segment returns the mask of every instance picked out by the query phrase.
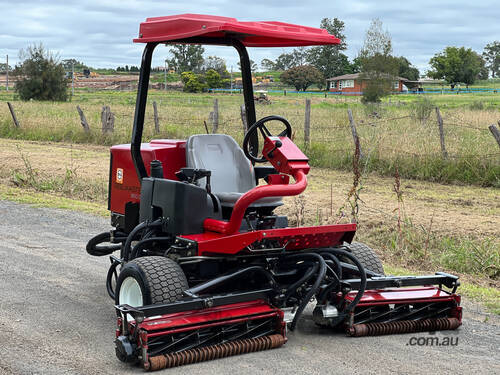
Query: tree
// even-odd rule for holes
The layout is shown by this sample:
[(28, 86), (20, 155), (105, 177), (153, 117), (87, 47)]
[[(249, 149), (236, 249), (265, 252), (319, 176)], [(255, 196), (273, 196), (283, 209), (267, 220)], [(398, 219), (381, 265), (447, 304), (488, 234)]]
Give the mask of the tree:
[(221, 77), (219, 73), (213, 69), (209, 69), (205, 74), (205, 80), (208, 87), (209, 88), (217, 88), (221, 87), (222, 81), (221, 82)]
[(331, 19), (327, 18), (323, 18), (321, 22), (320, 27), (327, 30), (331, 34), (340, 39), (340, 44), (336, 45), (330, 45), (314, 47), (309, 50), (307, 56), (307, 62), (317, 68), (327, 78), (353, 72), (347, 56), (341, 52), (347, 49), (347, 44), (345, 40), (344, 30), (345, 26), (344, 22), (336, 18)]
[(208, 87), (207, 86), (203, 81), (203, 77), (202, 76), (190, 71), (186, 71), (181, 73), (181, 79), (184, 85), (183, 90), (187, 92), (201, 92)]
[[(294, 67), (305, 65), (307, 63), (307, 59), (309, 54), (309, 50), (304, 47), (299, 47), (294, 49), (291, 53), (282, 53), (277, 59), (274, 65), (272, 70), (277, 70), (284, 71)], [(269, 60), (265, 59), (271, 62), (273, 62)]]
[(482, 55), (486, 63), (486, 66), (489, 70), (491, 72), (492, 78), (498, 77), (500, 74), (500, 41), (495, 41), (486, 45)]
[(476, 54), (480, 64), (480, 68), (479, 73), (478, 73), (476, 78), (479, 80), (487, 80), (489, 76), (489, 70), (487, 66), (487, 62), (485, 60), (482, 55), (478, 54), (477, 52), (473, 52)]
[(402, 56), (401, 56), (397, 58), (397, 59), (399, 67), (398, 68), (398, 74), (399, 76), (407, 79), (412, 81), (416, 81), (420, 78), (420, 74), (419, 70), (410, 63), (409, 60)]
[(89, 69), (89, 67), (82, 62), (78, 61), (75, 59), (65, 59), (61, 61), (61, 62), (63, 66), (66, 71), (70, 71), (74, 68), (75, 71), (83, 71), (83, 69)]
[(180, 44), (178, 45), (174, 45), (169, 51), (173, 57), (167, 61), (170, 67), (171, 68), (180, 73), (189, 71), (194, 72), (200, 72), (204, 62), (203, 56), (204, 50), (203, 46), (195, 45), (188, 45)]
[(391, 37), (388, 31), (384, 31), (382, 23), (379, 19), (373, 19), (369, 28), (366, 32), (364, 43), (359, 56), (361, 64), (361, 73), (360, 77), (365, 83), (362, 100), (365, 103), (370, 103), (379, 102), (382, 97), (391, 94), (393, 87), (393, 83), (397, 78), (398, 70), (399, 66), (398, 59), (392, 56), (392, 42)]
[(224, 77), (228, 76), (228, 74), (226, 64), (224, 59), (216, 56), (209, 56), (204, 60), (203, 67), (203, 71), (206, 72), (210, 70), (213, 70), (217, 72), (220, 76), (220, 77)]
[(275, 62), (274, 62), (271, 60), (266, 58), (262, 60), (261, 61), (261, 68), (265, 71), (272, 71), (276, 70), (275, 66)]
[(63, 65), (59, 62), (58, 58), (45, 49), (42, 44), (29, 46), (26, 50), (21, 50), (19, 55), (22, 62), (16, 66), (13, 73), (17, 77), (15, 89), (22, 100), (28, 100), (32, 99), (41, 100), (64, 101), (67, 100), (67, 82)]
[[(251, 71), (253, 71), (257, 70), (258, 67), (256, 63), (251, 59), (249, 61), (250, 63)], [(239, 62), (237, 64), (238, 66), (238, 70), (239, 68), (241, 72), (241, 63)]]
[(432, 69), (428, 74), (431, 77), (435, 79), (443, 79), (453, 87), (458, 83), (464, 83), (467, 85), (473, 84), (481, 70), (481, 57), (475, 52), (472, 49), (463, 47), (446, 47), (444, 51), (435, 55), (435, 56), (430, 59), (429, 64)]
[(288, 70), (289, 69), (295, 66), (294, 63), (294, 58), (292, 53), (283, 53), (276, 59), (275, 66), (275, 70), (282, 71)]
[(297, 91), (301, 90), (306, 91), (308, 87), (315, 83), (320, 85), (324, 82), (324, 78), (320, 71), (314, 67), (309, 65), (300, 66), (294, 67), (282, 73), (280, 77), (281, 82), (295, 87)]
[[(0, 73), (6, 73), (7, 69), (7, 64), (5, 63), (0, 63)], [(13, 69), (12, 68), (9, 64), (8, 68), (9, 72)]]
[(361, 59), (358, 55), (358, 57), (355, 57), (350, 65), (350, 72), (348, 73), (359, 73), (361, 70)]

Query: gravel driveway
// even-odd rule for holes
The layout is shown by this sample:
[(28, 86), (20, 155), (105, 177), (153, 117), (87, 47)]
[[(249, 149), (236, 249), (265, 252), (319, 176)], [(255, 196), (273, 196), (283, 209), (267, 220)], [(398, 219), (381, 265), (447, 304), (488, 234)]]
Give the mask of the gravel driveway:
[[(109, 228), (108, 219), (67, 211), (32, 207), (0, 200), (0, 374), (141, 374), (143, 370), (123, 364), (116, 359), (113, 345), (115, 322), (113, 303), (105, 292), (105, 276), (109, 262), (107, 258), (90, 257), (85, 250), (86, 241), (92, 236)], [(477, 305), (466, 302), (464, 325), (456, 332), (438, 332), (437, 338), (451, 337), (459, 342), (454, 346), (421, 346), (409, 344), (411, 337), (429, 337), (428, 333), (377, 337), (351, 338), (318, 329), (306, 315), (297, 330), (289, 334), (289, 341), (283, 348), (167, 370), (158, 373), (193, 374), (352, 374), (493, 373), (500, 373), (500, 331), (497, 317), (490, 318), (487, 324), (483, 322), (486, 316)]]

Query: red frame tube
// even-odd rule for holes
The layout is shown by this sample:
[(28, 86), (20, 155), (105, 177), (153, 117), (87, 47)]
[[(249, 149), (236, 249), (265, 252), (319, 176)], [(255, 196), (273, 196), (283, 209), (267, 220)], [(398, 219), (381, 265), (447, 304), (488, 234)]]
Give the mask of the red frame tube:
[(204, 229), (208, 231), (216, 232), (224, 234), (233, 234), (239, 231), (246, 210), (251, 204), (257, 200), (265, 197), (288, 196), (293, 196), (301, 193), (307, 188), (307, 179), (306, 175), (302, 169), (298, 169), (291, 174), (295, 180), (295, 184), (283, 185), (268, 185), (255, 187), (241, 196), (235, 204), (229, 221), (225, 221), (208, 218), (204, 222)]

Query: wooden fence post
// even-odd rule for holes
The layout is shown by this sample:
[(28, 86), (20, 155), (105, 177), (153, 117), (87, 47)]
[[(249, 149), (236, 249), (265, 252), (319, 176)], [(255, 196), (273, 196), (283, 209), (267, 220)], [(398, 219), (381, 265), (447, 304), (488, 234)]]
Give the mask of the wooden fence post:
[(156, 101), (153, 101), (154, 120), (155, 126), (155, 132), (157, 135), (160, 131), (160, 128), (158, 114), (157, 105)]
[(114, 115), (111, 111), (109, 106), (103, 106), (101, 114), (102, 129), (102, 133), (104, 134), (108, 134), (113, 132), (114, 128)]
[[(493, 136), (496, 140), (500, 148), (500, 132), (497, 127), (493, 124), (489, 126), (489, 129)], [(500, 121), (499, 122), (500, 124)]]
[(243, 126), (243, 134), (246, 134), (246, 132), (248, 128), (245, 105), (243, 103), (240, 107), (240, 114)]
[(218, 129), (219, 123), (219, 116), (218, 103), (218, 99), (214, 99), (214, 105), (213, 110), (214, 111), (210, 112), (209, 118), (212, 123), (212, 134), (216, 134)]
[(304, 142), (306, 146), (310, 146), (310, 123), (311, 105), (311, 101), (310, 99), (306, 99), (305, 104), (305, 112), (304, 133)]
[(363, 156), (361, 147), (359, 139), (356, 128), (351, 109), (348, 109), (348, 116), (350, 124), (352, 134), (355, 147), (359, 147), (359, 153), (361, 159)]
[(20, 126), (15, 114), (13, 107), (10, 102), (7, 102), (7, 104), (9, 108), (13, 121), (16, 127), (19, 128)]
[(90, 130), (90, 128), (87, 121), (85, 116), (81, 108), (77, 105), (76, 108), (79, 114), (80, 118), (81, 124), (85, 132), (88, 133)]
[(446, 159), (448, 156), (445, 145), (444, 133), (443, 124), (443, 120), (441, 116), (440, 111), (438, 107), (436, 107), (436, 112), (439, 129), (440, 139), (441, 149), (443, 157), (444, 158)]

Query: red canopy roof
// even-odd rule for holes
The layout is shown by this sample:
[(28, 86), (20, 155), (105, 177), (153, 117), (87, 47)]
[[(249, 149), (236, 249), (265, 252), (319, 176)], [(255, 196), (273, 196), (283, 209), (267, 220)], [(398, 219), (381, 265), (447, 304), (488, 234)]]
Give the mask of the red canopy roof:
[(253, 22), (241, 22), (234, 18), (216, 16), (192, 14), (184, 14), (171, 16), (150, 18), (140, 24), (139, 37), (133, 42), (173, 42), (193, 37), (221, 39), (226, 36), (237, 37), (246, 47), (286, 47), (333, 44), (339, 44), (340, 40), (323, 29), (309, 27), (273, 21)]

